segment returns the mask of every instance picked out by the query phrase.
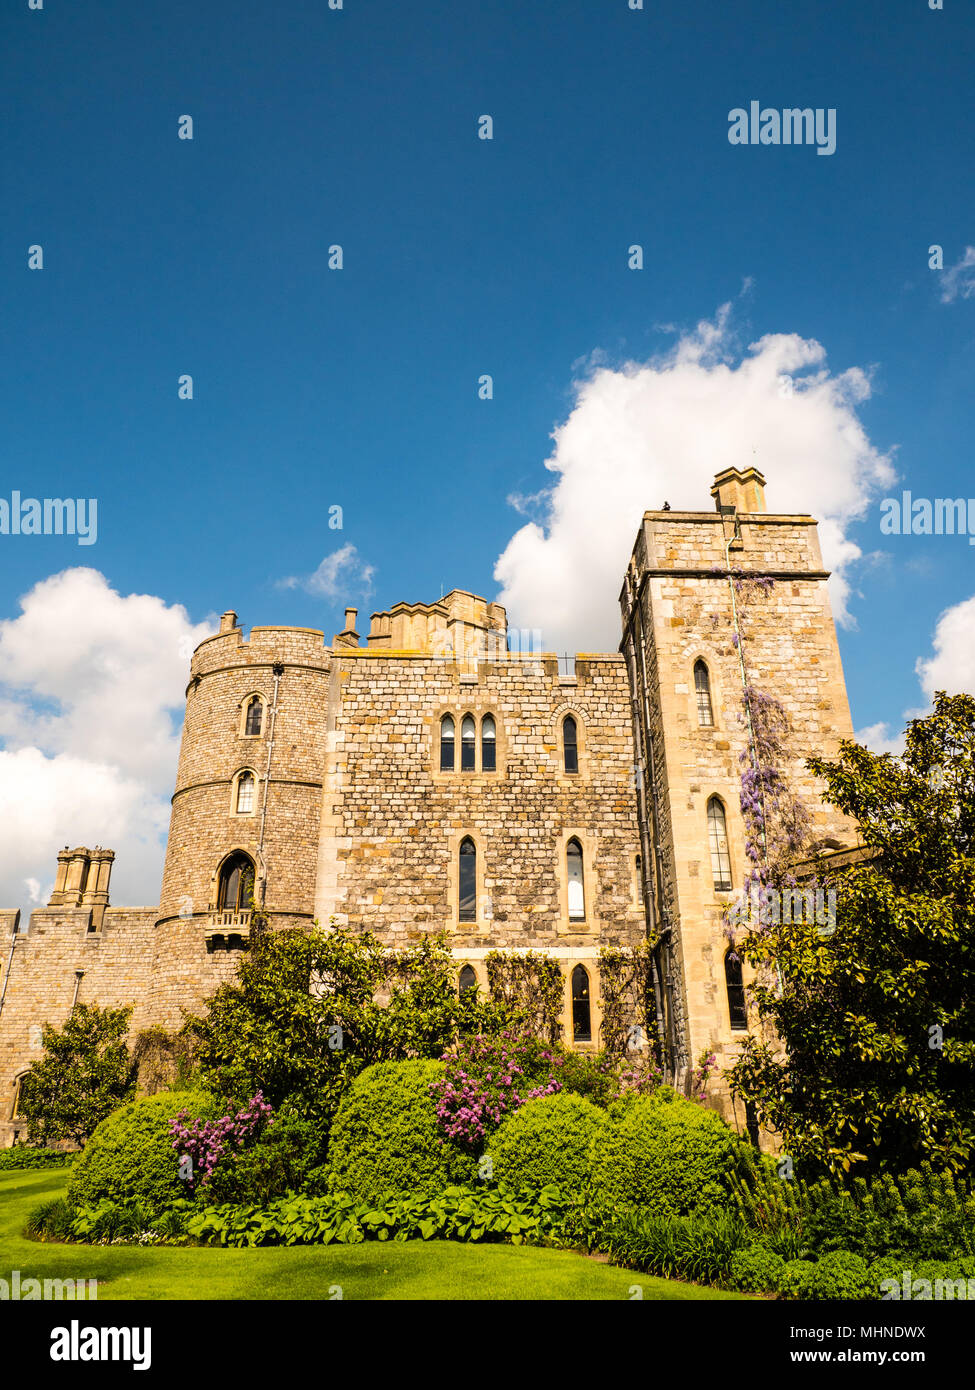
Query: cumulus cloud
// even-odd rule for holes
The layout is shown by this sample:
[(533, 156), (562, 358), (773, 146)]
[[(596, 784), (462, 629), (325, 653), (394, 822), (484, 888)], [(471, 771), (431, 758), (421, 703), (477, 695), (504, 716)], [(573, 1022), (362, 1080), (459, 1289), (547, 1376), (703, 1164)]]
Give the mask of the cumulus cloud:
[(892, 732), (891, 727), (887, 722), (879, 722), (856, 731), (854, 735), (855, 740), (875, 753), (888, 753), (899, 755), (904, 751), (905, 743), (904, 733), (896, 734)]
[(969, 246), (956, 264), (945, 269), (941, 275), (941, 299), (943, 303), (951, 303), (959, 298), (967, 299), (975, 295), (975, 247)]
[(574, 385), (575, 403), (567, 419), (553, 431), (554, 450), (544, 465), (557, 481), (531, 499), (542, 504), (543, 514), (517, 530), (496, 563), (495, 576), (512, 625), (539, 628), (549, 650), (614, 649), (619, 639), (618, 592), (642, 513), (668, 501), (674, 509), (709, 510), (714, 474), (728, 467), (758, 466), (767, 478), (767, 504), (772, 511), (809, 512), (821, 519), (820, 535), (837, 620), (849, 624), (850, 571), (862, 553), (847, 531), (896, 478), (891, 459), (871, 444), (856, 412), (872, 392), (868, 370), (855, 366), (832, 374), (822, 345), (794, 334), (770, 334), (741, 350), (727, 304), (713, 317), (680, 336), (669, 352), (646, 363), (627, 362), (617, 367), (591, 364)]
[(20, 600), (21, 614), (0, 624), (0, 802), (5, 807), (4, 852), (0, 868), (0, 905), (25, 906), (47, 898), (57, 851), (66, 844), (102, 844), (117, 850), (112, 882), (113, 901), (150, 904), (157, 901), (171, 790), (175, 775), (183, 699), (192, 648), (215, 629), (215, 621), (192, 624), (184, 608), (150, 595), (120, 595), (97, 570), (78, 567), (44, 579)]
[(925, 695), (930, 702), (936, 690), (946, 690), (949, 694), (962, 693), (975, 694), (975, 595), (944, 610), (938, 619), (932, 641), (933, 653), (927, 657), (919, 658), (915, 668)]
[[(923, 693), (928, 703), (924, 707), (906, 709), (901, 716), (904, 725), (914, 718), (925, 718), (930, 712), (936, 690), (945, 690), (950, 694), (964, 693), (975, 695), (975, 595), (942, 611), (939, 616), (932, 639), (932, 654), (916, 659), (915, 670)], [(895, 732), (888, 722), (877, 722), (856, 732), (855, 739), (875, 752), (903, 753), (905, 745), (904, 731)]]
[(324, 558), (311, 576), (291, 576), (278, 581), (279, 588), (299, 588), (314, 596), (334, 599), (354, 591), (364, 597), (371, 595), (375, 567), (362, 561), (354, 544), (348, 543)]

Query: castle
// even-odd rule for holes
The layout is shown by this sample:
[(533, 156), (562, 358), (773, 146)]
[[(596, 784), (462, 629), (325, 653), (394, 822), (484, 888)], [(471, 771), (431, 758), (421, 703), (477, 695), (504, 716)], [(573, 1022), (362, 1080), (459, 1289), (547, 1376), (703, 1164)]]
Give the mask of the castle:
[[(803, 760), (814, 753), (830, 756), (853, 729), (814, 518), (766, 513), (763, 475), (751, 468), (718, 474), (711, 510), (645, 512), (620, 591), (622, 642), (615, 653), (578, 653), (572, 663), (509, 642), (504, 608), (457, 589), (432, 604), (402, 602), (373, 616), (362, 646), (353, 609), (329, 646), (319, 630), (254, 626), (246, 639), (233, 611), (193, 653), (160, 902), (151, 908), (110, 906), (111, 850), (64, 849), (48, 906), (32, 912), (25, 932), (15, 911), (0, 912), (0, 1146), (25, 1135), (17, 1110), (19, 1079), (40, 1055), (40, 1024), (61, 1024), (77, 1001), (133, 1006), (132, 1033), (156, 1024), (171, 1028), (234, 972), (248, 941), (251, 901), (261, 907), (273, 929), (336, 921), (379, 934), (392, 948), (445, 929), (457, 961), (458, 985), (487, 984), (485, 959), (492, 950), (541, 952), (557, 960), (564, 978), (563, 1036), (576, 1048), (599, 1048), (601, 1023), (599, 949), (653, 942), (657, 1023), (669, 1074), (679, 1085), (706, 1048), (727, 1065), (748, 1025), (740, 965), (729, 953), (722, 913), (742, 888), (747, 834), (738, 800), (748, 733), (741, 713), (744, 682), (774, 692), (789, 716), (789, 777), (810, 810), (812, 841), (836, 851), (855, 843), (855, 828), (825, 803)], [(748, 609), (747, 676), (741, 649), (740, 577), (760, 577), (762, 598)]]

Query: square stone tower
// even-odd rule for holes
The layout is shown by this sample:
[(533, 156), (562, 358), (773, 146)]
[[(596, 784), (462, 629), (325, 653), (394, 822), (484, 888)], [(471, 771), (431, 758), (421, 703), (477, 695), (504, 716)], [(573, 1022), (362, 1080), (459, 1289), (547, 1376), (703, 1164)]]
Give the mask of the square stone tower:
[(659, 1025), (665, 1052), (678, 1080), (706, 1049), (716, 1051), (720, 1067), (732, 1062), (748, 1025), (737, 959), (729, 960), (724, 912), (742, 893), (749, 862), (740, 796), (751, 743), (745, 689), (767, 694), (781, 706), (787, 726), (783, 773), (809, 814), (809, 843), (835, 849), (855, 843), (855, 827), (821, 800), (822, 788), (804, 766), (808, 756), (835, 754), (840, 739), (853, 736), (850, 713), (815, 520), (807, 515), (775, 515), (765, 512), (764, 478), (755, 468), (721, 472), (711, 490), (716, 509), (706, 512), (653, 511), (644, 514), (621, 595), (623, 643), (633, 697), (639, 821), (648, 925), (657, 947)]

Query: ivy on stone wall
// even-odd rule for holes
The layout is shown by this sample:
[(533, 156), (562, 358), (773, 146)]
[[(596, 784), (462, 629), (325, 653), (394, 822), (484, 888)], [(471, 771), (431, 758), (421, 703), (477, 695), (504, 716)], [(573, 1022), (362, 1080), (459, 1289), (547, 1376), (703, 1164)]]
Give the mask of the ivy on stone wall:
[(599, 973), (602, 1016), (602, 1042), (606, 1051), (617, 1058), (635, 1049), (649, 1046), (656, 1057), (658, 1049), (653, 989), (653, 961), (650, 943), (644, 943), (635, 948), (603, 947), (599, 954)]
[(485, 958), (491, 998), (520, 1019), (535, 1034), (554, 1044), (561, 1040), (565, 982), (559, 963), (550, 957), (531, 951), (523, 953), (492, 951)]
[(154, 1026), (139, 1033), (132, 1046), (132, 1060), (136, 1071), (138, 1088), (141, 1093), (153, 1095), (160, 1091), (185, 1085), (192, 1076), (194, 1069), (194, 1039), (188, 1031), (169, 1032), (161, 1026)]
[[(747, 732), (747, 743), (739, 758), (741, 769), (739, 800), (745, 827), (747, 863), (742, 894), (758, 906), (758, 913), (749, 913), (752, 928), (766, 921), (770, 896), (783, 887), (796, 885), (790, 868), (809, 839), (809, 812), (791, 785), (787, 774), (789, 719), (785, 707), (775, 695), (755, 685), (748, 666), (749, 623), (753, 606), (772, 595), (775, 581), (770, 577), (732, 569), (728, 574), (733, 594), (734, 632), (732, 641), (738, 655), (742, 686), (740, 719)], [(735, 923), (743, 918), (743, 902), (738, 901), (726, 917), (726, 933), (733, 949), (735, 944)]]

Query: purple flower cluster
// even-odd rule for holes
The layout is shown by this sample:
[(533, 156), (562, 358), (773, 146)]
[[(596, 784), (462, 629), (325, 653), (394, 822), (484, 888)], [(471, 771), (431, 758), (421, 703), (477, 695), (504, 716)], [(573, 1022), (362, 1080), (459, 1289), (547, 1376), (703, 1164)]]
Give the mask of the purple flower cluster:
[(717, 1068), (717, 1059), (713, 1050), (703, 1053), (699, 1060), (697, 1069), (692, 1071), (692, 1095), (695, 1100), (703, 1104), (706, 1098), (707, 1084), (711, 1074)]
[(562, 1059), (536, 1040), (508, 1030), (497, 1037), (478, 1036), (465, 1039), (442, 1058), (447, 1066), (447, 1075), (429, 1086), (436, 1105), (438, 1121), (445, 1135), (456, 1142), (475, 1148), (506, 1116), (528, 1100), (556, 1093), (563, 1088), (555, 1072), (563, 1065)]
[(272, 1124), (273, 1107), (263, 1100), (262, 1092), (258, 1091), (245, 1107), (234, 1116), (226, 1115), (217, 1120), (187, 1119), (188, 1112), (182, 1109), (170, 1122), (170, 1129), (173, 1136), (172, 1147), (179, 1151), (181, 1157), (190, 1157), (192, 1171), (187, 1180), (191, 1192), (206, 1184), (226, 1151), (239, 1151), (258, 1135), (266, 1123)]
[(632, 1093), (640, 1095), (651, 1095), (663, 1084), (663, 1071), (648, 1049), (647, 1054), (638, 1057), (622, 1065), (618, 1075), (618, 1095), (623, 1095)]

